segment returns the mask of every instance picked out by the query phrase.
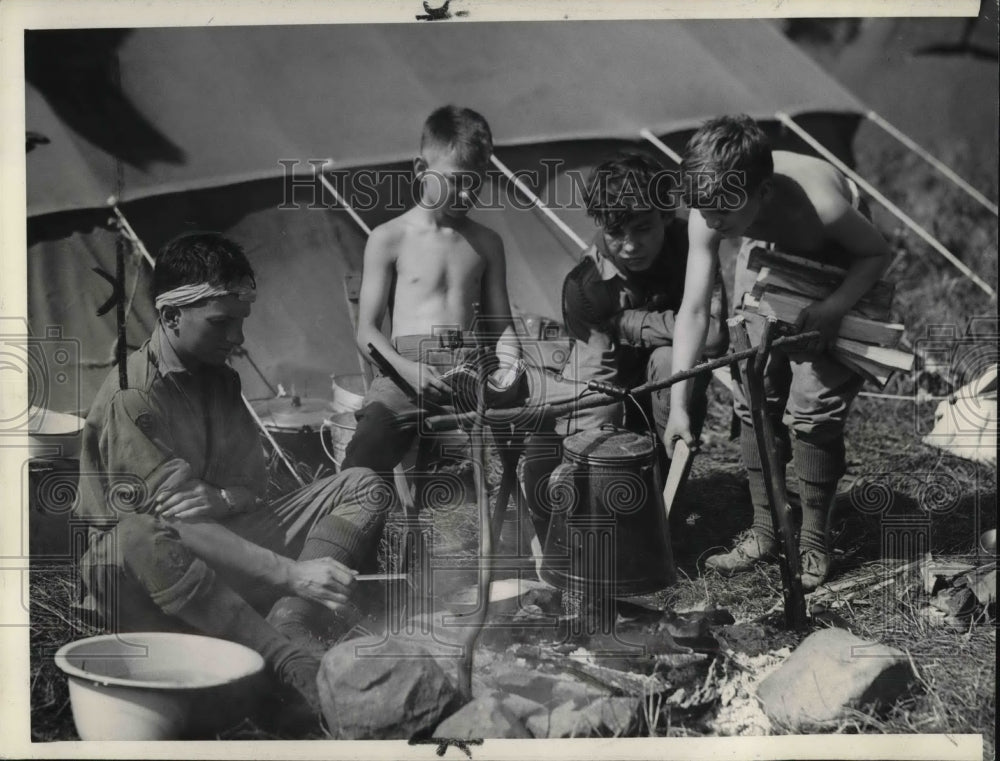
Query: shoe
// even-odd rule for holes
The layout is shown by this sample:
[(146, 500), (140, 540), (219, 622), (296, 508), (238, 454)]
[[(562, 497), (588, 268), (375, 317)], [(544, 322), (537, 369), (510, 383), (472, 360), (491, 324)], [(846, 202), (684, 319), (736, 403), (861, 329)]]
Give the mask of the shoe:
[(801, 583), (804, 592), (811, 592), (824, 583), (830, 571), (831, 563), (829, 554), (823, 550), (810, 548), (800, 552), (801, 576)]
[(706, 568), (712, 569), (724, 576), (730, 576), (750, 570), (759, 563), (774, 561), (777, 557), (778, 544), (775, 540), (763, 537), (751, 530), (728, 552), (710, 557), (705, 561)]
[(269, 728), (281, 734), (299, 735), (312, 732), (321, 732), (323, 712), (317, 683), (320, 661), (304, 653), (302, 655), (286, 660), (275, 674), (279, 687), (272, 696), (272, 700), (266, 722)]

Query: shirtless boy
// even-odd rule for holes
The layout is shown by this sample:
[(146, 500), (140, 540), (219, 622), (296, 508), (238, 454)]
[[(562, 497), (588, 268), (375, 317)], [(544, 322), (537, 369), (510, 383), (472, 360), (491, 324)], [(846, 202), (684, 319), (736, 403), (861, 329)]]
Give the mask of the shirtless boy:
[[(784, 253), (842, 266), (848, 273), (832, 295), (807, 307), (800, 316), (798, 330), (819, 331), (821, 337), (794, 354), (773, 353), (765, 371), (769, 413), (779, 431), (782, 422), (791, 433), (791, 454), (799, 481), (803, 509), (800, 542), (803, 589), (810, 590), (824, 582), (831, 563), (825, 525), (845, 463), (844, 426), (851, 405), (864, 380), (823, 350), (837, 334), (842, 318), (877, 281), (890, 260), (889, 247), (864, 213), (854, 184), (827, 162), (801, 154), (772, 150), (762, 130), (747, 116), (711, 119), (692, 136), (684, 155), (685, 187), (698, 189), (690, 196), (689, 251), (683, 302), (677, 314), (674, 347), (674, 371), (690, 368), (701, 354), (708, 326), (712, 279), (722, 239), (744, 239), (737, 264), (733, 303), (738, 311), (744, 293), (751, 290), (753, 277), (747, 275), (747, 257), (753, 245), (771, 245)], [(708, 559), (706, 565), (726, 575), (749, 570), (754, 564), (774, 558), (777, 548), (749, 409), (740, 388), (734, 388), (734, 406), (742, 422), (741, 451), (748, 474), (754, 511), (753, 528), (731, 551)], [(669, 447), (677, 438), (693, 441), (689, 413), (690, 381), (674, 385), (665, 436)], [(742, 203), (726, 209), (724, 201), (734, 177), (740, 180)]]
[[(394, 427), (396, 416), (428, 405), (450, 405), (454, 396), (444, 374), (473, 355), (480, 340), (495, 339), (500, 372), (506, 371), (520, 356), (520, 347), (512, 322), (506, 283), (504, 249), (500, 235), (467, 217), (493, 151), (490, 128), (482, 116), (467, 108), (445, 106), (434, 111), (425, 122), (414, 167), (421, 191), (418, 205), (373, 230), (365, 250), (356, 342), (367, 356), (369, 343), (385, 358), (415, 395), (409, 395), (395, 380), (382, 374), (375, 378), (357, 415), (358, 426), (345, 454), (344, 467), (365, 466), (387, 477), (411, 445), (416, 429)], [(391, 337), (387, 337), (379, 330), (393, 293)], [(359, 552), (364, 556), (364, 548), (372, 537), (359, 538)], [(481, 309), (473, 327), (476, 303)]]

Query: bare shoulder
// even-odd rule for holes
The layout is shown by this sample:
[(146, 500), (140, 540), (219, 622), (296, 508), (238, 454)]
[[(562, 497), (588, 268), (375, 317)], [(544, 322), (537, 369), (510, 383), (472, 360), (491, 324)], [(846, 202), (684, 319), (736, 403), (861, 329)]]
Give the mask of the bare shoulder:
[(494, 230), (469, 218), (464, 231), (470, 243), (481, 256), (489, 259), (502, 258), (505, 254), (501, 236)]
[(376, 227), (370, 233), (365, 250), (366, 257), (373, 257), (394, 259), (400, 250), (409, 224), (402, 214)]
[(847, 178), (833, 165), (822, 159), (786, 151), (774, 151), (775, 173), (789, 178), (799, 185), (811, 205), (822, 222), (828, 224), (840, 218), (851, 205), (851, 193)]

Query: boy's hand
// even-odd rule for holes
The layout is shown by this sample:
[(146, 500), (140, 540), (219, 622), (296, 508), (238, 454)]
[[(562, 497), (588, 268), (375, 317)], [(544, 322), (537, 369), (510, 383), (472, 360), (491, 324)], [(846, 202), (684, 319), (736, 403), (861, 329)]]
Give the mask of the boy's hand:
[(155, 508), (158, 503), (175, 492), (189, 482), (195, 479), (194, 472), (187, 462), (175, 457), (164, 465), (164, 469), (168, 474), (157, 488), (153, 496)]
[(846, 312), (827, 300), (808, 305), (800, 314), (796, 326), (797, 332), (820, 331), (820, 336), (796, 348), (794, 353), (819, 353), (835, 340), (839, 332), (840, 324)]
[(226, 516), (231, 510), (221, 494), (221, 490), (197, 479), (192, 479), (174, 489), (161, 488), (156, 497), (154, 510), (158, 517), (181, 520), (193, 520), (216, 519)]
[(664, 429), (663, 440), (668, 457), (672, 457), (676, 440), (681, 439), (690, 447), (694, 447), (696, 442), (691, 430), (690, 419), (687, 412), (678, 408), (672, 407)]
[(340, 610), (347, 605), (355, 583), (356, 572), (333, 558), (319, 558), (314, 560), (297, 561), (292, 564), (287, 585), (290, 592), (302, 598), (316, 602), (334, 611)]
[(433, 366), (418, 362), (408, 361), (398, 368), (400, 375), (420, 396), (424, 396), (432, 401), (445, 404), (451, 395), (451, 389), (447, 382), (441, 378), (439, 371)]

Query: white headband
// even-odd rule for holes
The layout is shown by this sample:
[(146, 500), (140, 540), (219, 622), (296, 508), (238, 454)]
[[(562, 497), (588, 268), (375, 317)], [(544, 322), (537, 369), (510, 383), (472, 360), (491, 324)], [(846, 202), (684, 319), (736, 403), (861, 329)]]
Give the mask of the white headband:
[(212, 285), (205, 283), (184, 285), (163, 293), (156, 297), (155, 306), (157, 310), (161, 309), (166, 306), (186, 306), (205, 299), (229, 295), (236, 295), (240, 301), (253, 302), (256, 298), (256, 292), (249, 280), (244, 280), (238, 283), (232, 283), (224, 285)]

